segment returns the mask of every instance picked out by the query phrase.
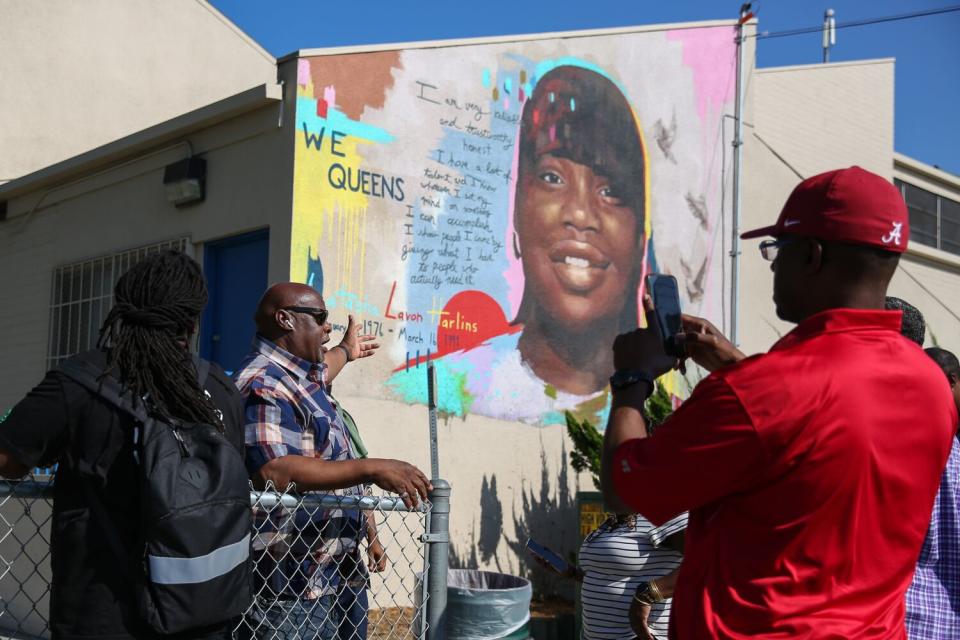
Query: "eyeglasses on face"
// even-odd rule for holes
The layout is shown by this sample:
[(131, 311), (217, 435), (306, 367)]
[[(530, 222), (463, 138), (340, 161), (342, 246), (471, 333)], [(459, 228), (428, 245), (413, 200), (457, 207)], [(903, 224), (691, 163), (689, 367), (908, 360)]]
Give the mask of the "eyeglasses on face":
[(780, 249), (799, 240), (797, 237), (783, 237), (778, 239), (762, 241), (759, 246), (762, 257), (766, 260), (771, 262), (775, 261), (779, 253)]
[(291, 311), (299, 313), (304, 313), (313, 316), (318, 325), (324, 325), (328, 317), (328, 310), (316, 307), (296, 306), (287, 306), (285, 307), (281, 307), (282, 310)]

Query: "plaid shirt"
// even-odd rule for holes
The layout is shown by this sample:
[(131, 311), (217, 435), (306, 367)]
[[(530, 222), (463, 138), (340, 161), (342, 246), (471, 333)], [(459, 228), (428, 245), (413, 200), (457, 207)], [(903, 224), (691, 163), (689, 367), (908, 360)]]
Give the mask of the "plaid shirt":
[(933, 509), (931, 522), (921, 551), (913, 581), (906, 594), (906, 623), (909, 639), (943, 640), (960, 638), (960, 610), (957, 605), (960, 601), (960, 442), (954, 436), (949, 458), (941, 480), (940, 488)]
[[(356, 459), (348, 432), (336, 411), (327, 390), (326, 364), (308, 362), (289, 353), (263, 337), (256, 336), (251, 353), (239, 368), (234, 378), (245, 398), (245, 435), (247, 468), (252, 475), (272, 459), (289, 455), (299, 455), (333, 461)], [(264, 577), (265, 583), (256, 585), (257, 590), (311, 599), (334, 592), (344, 580), (365, 581), (366, 573), (358, 554), (358, 543), (365, 533), (365, 519), (359, 510), (290, 511), (280, 507), (267, 512), (259, 508), (253, 513), (259, 533), (253, 544), (258, 556), (258, 579)], [(339, 495), (364, 495), (364, 486), (357, 486), (330, 492)]]

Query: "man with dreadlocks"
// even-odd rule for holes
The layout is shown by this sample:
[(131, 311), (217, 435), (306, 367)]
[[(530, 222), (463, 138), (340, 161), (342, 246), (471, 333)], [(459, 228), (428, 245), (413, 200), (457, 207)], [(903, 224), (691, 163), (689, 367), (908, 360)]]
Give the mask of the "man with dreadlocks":
[[(106, 513), (125, 548), (134, 548), (139, 528), (139, 477), (134, 456), (134, 418), (112, 405), (55, 369), (16, 406), (0, 426), (0, 475), (18, 479), (33, 467), (57, 464), (51, 537), (52, 579), (50, 621), (52, 638), (149, 638), (155, 636), (138, 617), (133, 587), (112, 546), (104, 541), (104, 530), (91, 510)], [(242, 401), (232, 381), (214, 364), (202, 389), (187, 347), (209, 295), (198, 264), (180, 252), (167, 251), (146, 258), (122, 276), (114, 289), (115, 304), (101, 328), (97, 349), (75, 356), (114, 377), (150, 403), (152, 412), (168, 419), (221, 426), (230, 443), (242, 453)], [(228, 638), (233, 624), (225, 623), (176, 635), (180, 638)], [(91, 497), (103, 507), (91, 504)]]
[[(364, 486), (372, 483), (398, 494), (409, 508), (426, 498), (431, 485), (419, 469), (403, 461), (359, 457), (348, 427), (329, 393), (329, 384), (349, 362), (373, 355), (378, 347), (371, 336), (359, 336), (359, 327), (350, 316), (343, 341), (328, 350), (331, 328), (323, 297), (315, 289), (301, 283), (278, 283), (266, 291), (255, 314), (257, 333), (251, 353), (234, 376), (245, 398), (247, 466), (256, 483), (272, 482), (281, 491), (293, 483), (297, 490), (332, 490), (339, 495), (364, 495)], [(264, 535), (270, 526), (261, 519), (277, 515), (254, 513), (261, 535), (254, 547), (257, 558), (257, 605), (246, 621), (246, 631), (256, 638), (366, 638), (367, 619), (366, 568), (359, 557), (359, 540), (368, 538), (371, 570), (377, 571), (384, 561), (372, 524), (356, 510), (336, 509), (309, 514), (299, 511), (292, 522), (272, 522), (281, 533)]]

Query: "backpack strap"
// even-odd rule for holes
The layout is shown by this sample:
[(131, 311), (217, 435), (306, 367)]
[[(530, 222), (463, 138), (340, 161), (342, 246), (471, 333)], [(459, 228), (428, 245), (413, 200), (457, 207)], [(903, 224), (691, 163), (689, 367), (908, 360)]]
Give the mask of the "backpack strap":
[(201, 390), (203, 390), (211, 369), (210, 362), (196, 355), (191, 355), (198, 375), (198, 380)]
[[(113, 376), (105, 376), (101, 368), (87, 361), (77, 358), (70, 358), (57, 366), (55, 370), (65, 375), (116, 407), (131, 415), (141, 423), (145, 423), (149, 418), (144, 402), (135, 402), (132, 391), (125, 390)], [(200, 388), (203, 389), (211, 369), (210, 362), (196, 356), (192, 356)]]
[(134, 402), (134, 397), (132, 391), (124, 390), (116, 379), (111, 376), (105, 376), (103, 370), (89, 362), (76, 358), (71, 358), (58, 365), (55, 369), (116, 407), (131, 415), (141, 423), (147, 422), (149, 418), (143, 402)]
[[(79, 358), (69, 358), (54, 369), (79, 384), (117, 408), (131, 415), (139, 422), (144, 423), (148, 417), (142, 402), (136, 408), (132, 401), (132, 392), (124, 393), (119, 383), (111, 376), (106, 376), (100, 367)], [(135, 582), (130, 553), (121, 540), (117, 528), (91, 482), (80, 482), (88, 506), (106, 540), (107, 544), (119, 561), (119, 567), (122, 575), (131, 583)]]

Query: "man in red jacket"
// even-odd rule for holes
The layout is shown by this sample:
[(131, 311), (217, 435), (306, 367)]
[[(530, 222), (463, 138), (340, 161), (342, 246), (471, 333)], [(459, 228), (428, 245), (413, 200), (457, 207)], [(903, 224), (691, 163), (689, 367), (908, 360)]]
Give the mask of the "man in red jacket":
[[(643, 329), (618, 337), (614, 347), (613, 405), (604, 443), (603, 490), (610, 509), (637, 511), (657, 525), (687, 509), (690, 513), (685, 556), (674, 595), (670, 638), (904, 638), (904, 593), (910, 583), (958, 418), (944, 376), (920, 347), (900, 335), (901, 312), (884, 310), (886, 289), (908, 240), (908, 211), (895, 187), (879, 176), (855, 167), (814, 176), (795, 188), (775, 225), (744, 234), (743, 238), (771, 235), (759, 248), (774, 270), (773, 296), (779, 317), (799, 325), (764, 354), (746, 358), (706, 321), (686, 317), (682, 337), (691, 358), (713, 373), (699, 384), (689, 399), (649, 438), (640, 410), (656, 378), (678, 363), (665, 355), (657, 329)], [(659, 594), (642, 584), (634, 597), (654, 602)], [(907, 428), (922, 415), (923, 429)]]

